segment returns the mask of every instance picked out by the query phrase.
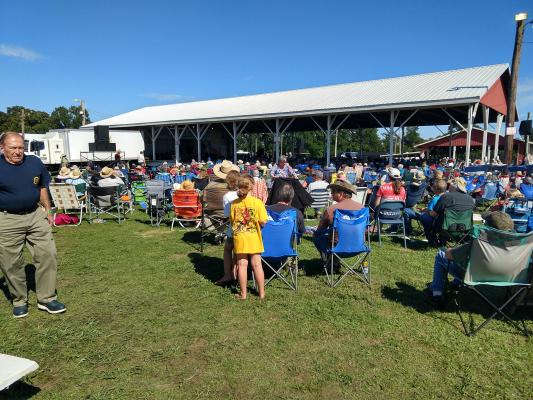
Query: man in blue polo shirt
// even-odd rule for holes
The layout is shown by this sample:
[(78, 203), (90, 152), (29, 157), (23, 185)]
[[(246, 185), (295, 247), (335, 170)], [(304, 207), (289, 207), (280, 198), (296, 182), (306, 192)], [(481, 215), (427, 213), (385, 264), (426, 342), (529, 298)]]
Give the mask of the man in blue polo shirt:
[(66, 311), (65, 305), (57, 301), (56, 290), (56, 278), (57, 272), (56, 249), (51, 229), (51, 224), (53, 219), (48, 191), (50, 176), (40, 159), (34, 156), (24, 156), (24, 142), (22, 136), (14, 132), (8, 132), (0, 136), (0, 149), (3, 153), (0, 157), (0, 267), (6, 279), (13, 301), (13, 317), (18, 318), (28, 316), (27, 287), (23, 249), (25, 244), (30, 248), (36, 268), (35, 278), (36, 282), (37, 308), (55, 314)]

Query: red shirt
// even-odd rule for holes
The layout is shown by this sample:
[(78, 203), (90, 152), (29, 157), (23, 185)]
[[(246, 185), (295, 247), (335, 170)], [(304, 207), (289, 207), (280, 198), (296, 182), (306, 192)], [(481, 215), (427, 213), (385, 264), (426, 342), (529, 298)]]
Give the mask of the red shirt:
[(402, 186), (400, 190), (399, 194), (394, 193), (394, 190), (393, 183), (389, 182), (390, 183), (385, 183), (381, 185), (377, 193), (377, 197), (383, 198), (381, 199), (384, 200), (396, 200), (405, 201), (406, 197), (406, 192), (404, 187)]

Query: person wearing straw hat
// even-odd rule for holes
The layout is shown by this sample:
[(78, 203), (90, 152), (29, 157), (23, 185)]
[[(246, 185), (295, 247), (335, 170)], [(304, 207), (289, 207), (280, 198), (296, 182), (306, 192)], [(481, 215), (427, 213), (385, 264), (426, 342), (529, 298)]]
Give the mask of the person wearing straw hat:
[(62, 166), (58, 174), (55, 179), (55, 182), (58, 183), (62, 183), (66, 181), (69, 177), (71, 171), (68, 167), (64, 166), (63, 168)]
[(51, 228), (53, 218), (48, 190), (51, 178), (41, 160), (36, 156), (24, 154), (24, 142), (22, 136), (14, 132), (9, 132), (0, 136), (0, 149), (3, 153), (0, 157), (0, 269), (4, 275), (12, 300), (14, 318), (22, 318), (28, 316), (28, 292), (25, 267), (26, 263), (22, 251), (26, 245), (30, 250), (36, 270), (35, 281), (38, 309), (54, 314), (66, 311), (65, 305), (57, 301), (56, 287), (57, 269), (57, 252)]
[[(86, 184), (86, 181), (82, 178), (82, 174), (79, 168), (73, 168), (70, 173), (68, 178), (65, 183), (76, 186), (77, 185)], [(83, 192), (77, 192), (77, 196), (81, 196), (85, 195), (85, 191), (81, 191)]]
[(226, 181), (227, 174), (231, 171), (235, 171), (240, 173), (239, 167), (228, 160), (224, 160), (220, 163), (216, 164), (213, 168), (213, 174), (216, 176), (207, 184), (202, 193), (204, 205), (204, 212), (207, 216), (204, 221), (204, 226), (209, 230), (213, 230), (212, 221), (208, 216), (219, 218), (224, 218), (223, 196), (229, 191)]
[(115, 175), (115, 172), (113, 168), (108, 167), (104, 167), (100, 172), (100, 178), (102, 178), (98, 180), (98, 186), (101, 187), (106, 187), (124, 185), (124, 183), (122, 179)]
[(338, 180), (328, 186), (331, 191), (331, 198), (335, 203), (326, 209), (322, 215), (321, 219), (313, 237), (314, 244), (324, 260), (326, 259), (326, 253), (331, 241), (330, 234), (333, 223), (334, 214), (335, 210), (351, 210), (355, 211), (363, 208), (363, 205), (353, 200), (351, 196), (357, 193), (357, 189), (353, 185), (346, 181)]

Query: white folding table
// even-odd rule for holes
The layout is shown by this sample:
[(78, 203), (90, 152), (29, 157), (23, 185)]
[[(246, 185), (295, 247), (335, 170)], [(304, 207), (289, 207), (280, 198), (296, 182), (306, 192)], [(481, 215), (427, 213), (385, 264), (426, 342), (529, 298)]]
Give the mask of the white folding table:
[(38, 369), (39, 365), (35, 361), (27, 359), (0, 353), (0, 392), (28, 374)]

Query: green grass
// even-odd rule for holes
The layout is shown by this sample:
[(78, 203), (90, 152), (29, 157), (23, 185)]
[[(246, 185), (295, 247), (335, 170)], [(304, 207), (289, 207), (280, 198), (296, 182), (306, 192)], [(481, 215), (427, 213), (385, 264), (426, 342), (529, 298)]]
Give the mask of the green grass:
[(0, 301), (1, 352), (37, 360), (40, 366), (37, 372), (0, 394), (0, 398), (80, 399), (350, 399), (531, 398), (533, 345), (501, 321), (492, 322), (474, 338), (465, 337), (456, 313), (433, 311), (425, 302), (422, 290), (431, 278), (434, 250), (404, 248), (398, 243), (386, 239), (382, 247), (372, 244), (373, 285), (369, 288), (354, 277), (348, 277), (336, 290), (326, 287), (314, 249), (310, 241), (305, 239), (300, 249), (301, 263), (311, 274), (300, 276), (298, 294), (286, 289), (278, 281), (267, 287), (267, 299), (260, 302), (254, 294), (245, 302), (233, 300), (231, 288), (220, 288), (211, 283), (222, 273), (221, 246), (209, 246), (202, 256), (198, 251), (199, 236), (193, 232), (150, 227), (140, 212), (120, 226), (114, 222), (56, 229), (59, 264), (58, 288), (60, 299), (69, 306), (66, 315), (52, 316), (36, 310), (34, 292), (30, 298), (30, 315), (22, 320), (13, 320), (8, 300)]

